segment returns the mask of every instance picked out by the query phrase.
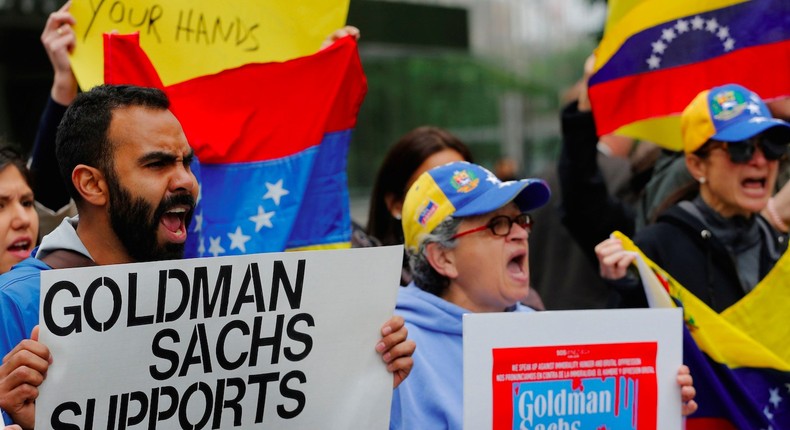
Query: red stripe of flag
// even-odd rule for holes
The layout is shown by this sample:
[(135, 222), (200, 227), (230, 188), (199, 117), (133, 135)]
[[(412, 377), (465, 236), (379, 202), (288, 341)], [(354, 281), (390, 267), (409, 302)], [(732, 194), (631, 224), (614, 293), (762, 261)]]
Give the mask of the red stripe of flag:
[(731, 424), (731, 422), (725, 419), (715, 418), (690, 418), (687, 419), (685, 430), (737, 430), (736, 427)]
[(709, 60), (688, 65), (653, 71), (621, 78), (594, 85), (589, 88), (598, 134), (603, 135), (614, 131), (621, 126), (640, 120), (668, 115), (679, 114), (700, 91), (716, 86), (731, 83), (738, 83), (752, 90), (765, 99), (781, 96), (790, 93), (790, 77), (786, 74), (790, 67), (790, 40), (738, 50)]
[(149, 58), (139, 47), (139, 31), (131, 34), (122, 35), (111, 33), (103, 33), (104, 47), (104, 82), (108, 84), (127, 84), (164, 89), (164, 85)]
[[(356, 122), (356, 112), (336, 112), (337, 106), (353, 107), (356, 103), (333, 103), (333, 95), (338, 96), (336, 88), (330, 86), (328, 82), (343, 82), (342, 78), (361, 81), (362, 68), (345, 59), (339, 60), (338, 56), (349, 58), (356, 55), (353, 49), (340, 49), (343, 44), (354, 44), (353, 39), (345, 38), (318, 54), (281, 63), (251, 64), (214, 75), (202, 77), (169, 87), (167, 91), (173, 100), (179, 100), (173, 111), (188, 131), (187, 137), (203, 163), (226, 163), (260, 161), (282, 158), (319, 144), (325, 133), (353, 128)], [(342, 94), (343, 99), (360, 100), (364, 97), (366, 86), (354, 85), (354, 94)], [(336, 64), (346, 64), (349, 70), (337, 68)], [(321, 79), (315, 79), (316, 70), (321, 71)], [(202, 106), (199, 110), (189, 109), (190, 106)]]
[[(356, 115), (367, 89), (366, 85), (346, 85), (351, 93), (337, 94), (344, 82), (366, 82), (355, 49), (341, 49), (348, 44), (356, 44), (352, 38), (345, 37), (317, 54), (281, 63), (256, 63), (171, 85), (164, 89), (173, 103), (172, 110), (180, 121), (190, 143), (202, 163), (232, 163), (262, 161), (282, 158), (320, 144), (325, 133), (352, 129), (356, 124)], [(108, 83), (128, 83), (129, 70), (134, 70), (134, 84), (161, 87), (161, 81), (139, 45), (137, 35), (121, 36), (114, 35), (108, 40), (112, 43), (131, 45), (121, 49), (114, 49), (107, 52), (122, 52), (124, 56), (108, 57), (115, 70), (124, 70), (126, 81), (110, 74), (105, 78)], [(332, 103), (333, 97), (342, 97), (347, 100), (357, 100), (361, 103)], [(336, 64), (345, 64), (346, 68), (338, 68)], [(315, 78), (316, 70), (320, 71), (320, 78)], [(331, 82), (340, 83), (333, 88)]]

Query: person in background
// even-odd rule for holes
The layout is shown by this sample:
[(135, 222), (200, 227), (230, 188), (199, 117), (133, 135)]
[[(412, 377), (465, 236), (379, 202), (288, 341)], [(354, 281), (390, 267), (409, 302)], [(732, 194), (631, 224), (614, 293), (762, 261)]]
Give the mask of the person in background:
[[(472, 154), (468, 147), (454, 135), (442, 128), (431, 126), (421, 126), (410, 131), (401, 137), (389, 150), (385, 156), (375, 178), (369, 206), (367, 227), (364, 232), (357, 228), (354, 236), (358, 244), (361, 237), (367, 237), (370, 242), (377, 245), (394, 245), (403, 244), (403, 236), (401, 222), (401, 215), (404, 197), (411, 184), (426, 170), (453, 161), (472, 161)], [(404, 255), (401, 279), (401, 285), (407, 285), (411, 279), (411, 274), (406, 256)]]
[(41, 35), (41, 41), (51, 63), (54, 73), (50, 96), (40, 119), (38, 128), (31, 155), (30, 170), (34, 180), (33, 189), (41, 222), (41, 235), (46, 235), (58, 225), (64, 217), (76, 215), (76, 207), (70, 199), (65, 183), (60, 175), (55, 152), (55, 138), (57, 127), (66, 110), (78, 94), (78, 83), (72, 70), (69, 55), (76, 47), (76, 35), (72, 27), (76, 22), (69, 11), (71, 4), (70, 0), (58, 10), (50, 14)]
[(410, 131), (401, 137), (389, 150), (385, 156), (375, 178), (369, 209), (367, 232), (380, 241), (382, 245), (394, 245), (403, 243), (401, 216), (403, 201), (410, 186), (422, 173), (434, 167), (454, 161), (472, 161), (472, 154), (468, 147), (454, 135), (442, 128), (431, 126), (421, 126)]
[[(662, 174), (658, 168), (654, 168), (659, 150), (654, 145), (644, 142), (635, 145), (634, 139), (613, 134), (598, 137), (588, 92), (588, 82), (593, 72), (595, 58), (593, 54), (585, 60), (583, 76), (578, 85), (577, 100), (568, 104), (561, 112), (563, 145), (558, 165), (558, 174), (560, 186), (560, 212), (562, 222), (576, 242), (581, 246), (593, 267), (597, 269), (597, 260), (593, 248), (616, 229), (632, 235), (640, 224), (641, 208), (652, 211), (656, 202), (665, 198), (664, 194), (652, 196), (647, 203), (646, 183), (655, 174)], [(652, 147), (639, 159), (630, 159), (630, 155), (646, 150), (641, 147)], [(609, 305), (615, 306), (619, 299), (614, 293)], [(664, 193), (674, 191), (675, 185), (671, 185)], [(681, 183), (689, 182), (682, 178), (678, 178)]]
[[(463, 355), (462, 318), (465, 313), (500, 312), (530, 312), (534, 310), (520, 303), (530, 291), (529, 248), (528, 239), (533, 226), (528, 212), (545, 204), (551, 193), (543, 180), (533, 179), (503, 182), (481, 166), (465, 162), (454, 162), (430, 170), (422, 174), (408, 191), (402, 209), (403, 231), (414, 280), (398, 293), (396, 313), (404, 317), (411, 338), (420, 345), (413, 357), (415, 365), (409, 378), (394, 391), (390, 429), (461, 429), (463, 416)], [(696, 410), (694, 387), (687, 368), (682, 367), (678, 374), (685, 415)]]
[[(2, 249), (0, 253), (0, 274), (8, 272), (13, 266), (29, 257), (36, 244), (39, 231), (39, 218), (35, 208), (35, 203), (30, 174), (21, 155), (9, 147), (0, 147), (0, 238), (2, 238)], [(0, 313), (0, 328), (4, 319)]]
[[(790, 124), (780, 119), (775, 119), (758, 95), (740, 85), (730, 84), (701, 91), (680, 115), (686, 165), (690, 174), (699, 183), (699, 196), (692, 201), (682, 201), (665, 212), (655, 223), (639, 231), (634, 238), (636, 245), (652, 260), (716, 312), (721, 312), (748, 294), (773, 267), (787, 247), (787, 235), (775, 230), (759, 213), (766, 208), (774, 189), (780, 159), (786, 158), (790, 134)], [(629, 299), (624, 305), (628, 307), (647, 306), (644, 291), (636, 278), (626, 276), (628, 267), (634, 259), (633, 254), (625, 252), (619, 240), (611, 238), (603, 241), (596, 247), (602, 277), (611, 280)]]
[(612, 231), (604, 227), (610, 222), (621, 223), (627, 216), (609, 216), (618, 213), (633, 214), (632, 207), (640, 194), (645, 175), (650, 175), (654, 146), (646, 142), (635, 142), (631, 138), (615, 135), (597, 136), (587, 92), (587, 81), (592, 71), (592, 56), (585, 65), (585, 74), (564, 96), (564, 107), (561, 112), (562, 142), (559, 165), (549, 166), (535, 175), (545, 180), (555, 192), (548, 204), (534, 211), (532, 215), (540, 226), (529, 239), (542, 252), (530, 254), (530, 266), (540, 268), (532, 277), (534, 289), (538, 291), (549, 309), (580, 309), (614, 307), (619, 301), (619, 293), (597, 276), (598, 265), (593, 248)]

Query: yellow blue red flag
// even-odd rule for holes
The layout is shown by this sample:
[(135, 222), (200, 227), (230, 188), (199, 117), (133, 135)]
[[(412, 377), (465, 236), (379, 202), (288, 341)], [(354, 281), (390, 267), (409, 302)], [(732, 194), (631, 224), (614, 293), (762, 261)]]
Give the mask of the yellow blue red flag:
[(637, 252), (653, 270), (658, 283), (643, 279), (645, 287), (663, 285), (664, 290), (652, 293), (669, 294), (677, 305), (683, 307), (685, 324), (684, 333), (684, 363), (690, 367), (697, 393), (698, 411), (688, 418), (687, 430), (775, 429), (790, 429), (790, 341), (790, 328), (786, 316), (790, 310), (790, 254), (785, 253), (770, 273), (744, 298), (720, 314), (714, 311), (679, 284), (667, 273), (650, 260), (625, 236), (617, 231), (616, 235), (628, 250)]
[(589, 92), (598, 134), (616, 132), (655, 142), (670, 149), (681, 150), (679, 114), (698, 92), (727, 83), (741, 84), (767, 100), (790, 95), (790, 21), (790, 3), (786, 0), (610, 0), (610, 13), (603, 38), (596, 52), (595, 72), (589, 82)]
[(200, 164), (193, 166), (201, 186), (195, 217), (189, 231), (186, 253), (188, 257), (229, 255), (297, 249), (337, 248), (350, 247), (351, 224), (346, 176), (346, 158), (351, 136), (367, 87), (354, 38), (348, 37), (313, 55), (279, 63), (255, 63), (170, 85), (163, 84), (156, 70), (139, 44), (137, 35), (105, 34), (105, 82), (117, 84), (132, 84), (162, 88), (171, 99), (171, 109), (181, 123)]

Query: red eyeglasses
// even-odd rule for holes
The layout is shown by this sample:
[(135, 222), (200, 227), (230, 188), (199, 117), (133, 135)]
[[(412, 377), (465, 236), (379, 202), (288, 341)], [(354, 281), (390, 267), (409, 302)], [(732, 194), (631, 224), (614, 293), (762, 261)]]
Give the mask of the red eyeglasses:
[(531, 232), (533, 221), (532, 216), (526, 213), (522, 213), (513, 218), (503, 215), (496, 216), (489, 220), (485, 225), (462, 232), (457, 233), (450, 239), (454, 239), (466, 235), (488, 229), (496, 236), (506, 236), (511, 232), (512, 224), (517, 224), (528, 232)]

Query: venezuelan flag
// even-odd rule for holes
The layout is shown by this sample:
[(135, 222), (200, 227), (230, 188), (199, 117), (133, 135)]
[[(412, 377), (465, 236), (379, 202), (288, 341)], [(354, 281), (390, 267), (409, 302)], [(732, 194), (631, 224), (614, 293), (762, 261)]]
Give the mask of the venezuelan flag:
[(716, 313), (641, 253), (629, 239), (618, 232), (617, 237), (621, 239), (626, 249), (636, 252), (647, 262), (660, 282), (644, 282), (647, 288), (651, 285), (662, 285), (667, 289), (651, 293), (668, 295), (684, 310), (684, 361), (691, 370), (697, 394), (698, 411), (687, 419), (687, 430), (772, 429), (790, 429), (790, 342), (790, 328), (786, 316), (790, 308), (790, 254), (786, 253), (767, 276), (744, 298), (720, 314)]
[(680, 150), (679, 114), (698, 92), (711, 87), (728, 83), (738, 83), (756, 92), (765, 100), (790, 95), (790, 21), (790, 3), (786, 0), (711, 0), (699, 1), (677, 0), (612, 0), (610, 4), (610, 13), (604, 36), (596, 52), (595, 72), (589, 81), (589, 93), (599, 135), (615, 132), (654, 141), (670, 149)]
[(280, 63), (251, 64), (163, 87), (155, 69), (139, 45), (137, 35), (123, 36), (108, 34), (105, 38), (105, 82), (144, 85), (163, 88), (172, 101), (171, 109), (180, 121), (200, 163), (194, 168), (201, 184), (200, 194), (187, 245), (187, 256), (212, 256), (301, 249), (350, 247), (351, 226), (346, 174), (347, 151), (358, 112), (367, 89), (366, 81), (353, 38), (345, 38), (314, 55)]

